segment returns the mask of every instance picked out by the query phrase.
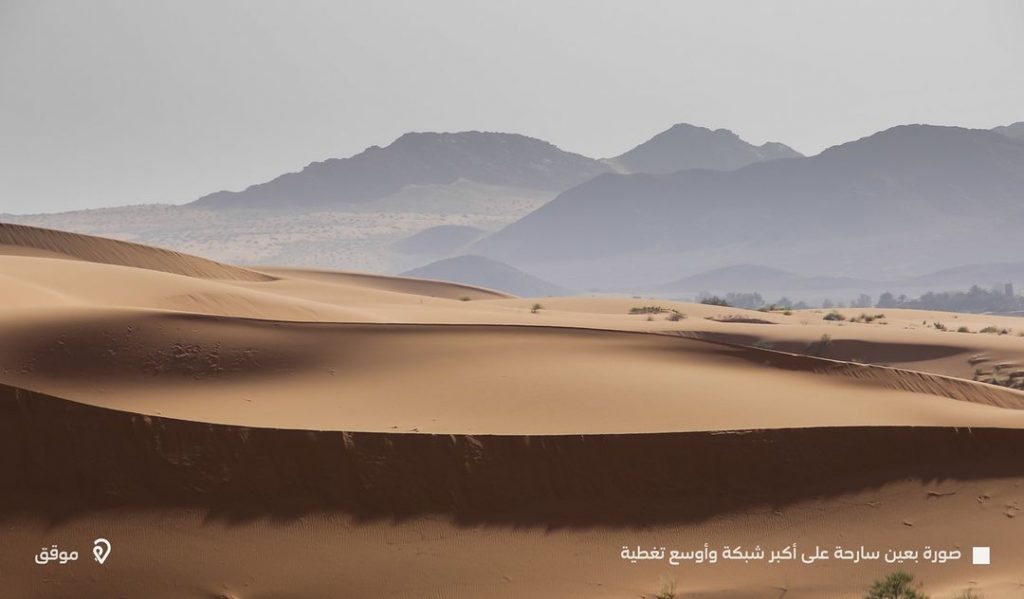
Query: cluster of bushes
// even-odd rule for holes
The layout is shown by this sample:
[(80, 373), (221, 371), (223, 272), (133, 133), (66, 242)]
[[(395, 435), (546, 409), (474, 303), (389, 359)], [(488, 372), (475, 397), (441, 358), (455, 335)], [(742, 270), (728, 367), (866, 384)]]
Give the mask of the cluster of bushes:
[(633, 315), (642, 314), (658, 314), (663, 313), (668, 311), (668, 310), (659, 306), (636, 306), (629, 309), (629, 314)]
[[(989, 325), (979, 330), (978, 333), (986, 334), (1007, 335), (1011, 333), (1013, 330), (1005, 327), (998, 327)], [(933, 322), (932, 325), (936, 330), (945, 331), (951, 330), (943, 323), (939, 322)], [(957, 328), (955, 332), (962, 333), (972, 333), (969, 327), (962, 325)]]
[(731, 307), (731, 304), (727, 300), (716, 295), (709, 296), (700, 298), (700, 303), (708, 305), (711, 305), (727, 307)]
[(880, 320), (885, 318), (885, 314), (881, 313), (871, 314), (862, 313), (858, 316), (850, 319), (851, 322), (857, 322), (870, 323), (876, 320)]
[(629, 315), (647, 315), (647, 320), (653, 320), (653, 315), (667, 313), (666, 319), (670, 321), (679, 321), (685, 319), (686, 315), (675, 309), (670, 309), (655, 305), (649, 305), (647, 306), (635, 306), (629, 309)]
[(716, 295), (700, 294), (697, 299), (704, 304), (764, 311), (772, 311), (780, 309), (803, 308), (810, 307), (803, 303), (795, 304), (785, 297), (771, 304), (767, 303), (758, 292), (746, 293), (729, 292), (724, 297)]

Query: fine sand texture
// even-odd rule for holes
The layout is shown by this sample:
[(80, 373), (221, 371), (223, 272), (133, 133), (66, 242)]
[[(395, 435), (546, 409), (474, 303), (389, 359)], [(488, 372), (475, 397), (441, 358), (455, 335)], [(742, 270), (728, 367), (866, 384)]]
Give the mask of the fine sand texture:
[[(840, 310), (846, 320), (825, 320), (826, 311), (758, 312), (653, 299), (596, 297), (526, 298), (446, 282), (302, 269), (249, 269), (126, 242), (0, 223), (0, 526), (0, 578), (11, 597), (651, 597), (674, 590), (677, 597), (859, 597), (872, 580), (900, 568), (913, 573), (933, 599), (973, 589), (988, 599), (1020, 597), (1024, 582), (1024, 320), (1008, 317), (897, 310)], [(704, 545), (796, 547), (955, 548), (967, 557), (950, 563), (865, 561), (681, 563), (622, 559), (623, 547), (700, 548)], [(80, 560), (37, 565), (32, 558), (53, 545), (80, 551)], [(103, 566), (91, 559), (92, 539), (107, 537), (114, 548)], [(970, 548), (991, 546), (992, 565), (972, 566)]]

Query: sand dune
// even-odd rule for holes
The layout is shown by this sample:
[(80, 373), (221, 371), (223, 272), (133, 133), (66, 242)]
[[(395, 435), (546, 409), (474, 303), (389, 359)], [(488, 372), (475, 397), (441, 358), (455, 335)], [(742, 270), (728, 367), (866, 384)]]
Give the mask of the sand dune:
[(0, 223), (0, 255), (22, 255), (71, 259), (147, 269), (204, 278), (240, 280), (269, 280), (267, 276), (249, 270), (167, 250), (125, 242), (79, 234), (38, 228), (29, 226)]
[[(885, 568), (761, 568), (675, 571), (621, 563), (621, 544), (690, 542), (726, 537), (732, 543), (886, 542), (989, 543), (1004, 558), (982, 572), (965, 565), (917, 568), (937, 592), (952, 594), (974, 580), (988, 599), (1013, 596), (1020, 559), (1017, 513), (1024, 508), (1024, 392), (1008, 387), (1024, 360), (1024, 327), (1014, 318), (891, 310), (873, 322), (825, 321), (820, 310), (768, 313), (638, 298), (521, 298), (445, 282), (295, 269), (243, 269), (163, 250), (77, 235), (0, 224), (0, 514), (8, 541), (0, 555), (18, 581), (32, 581), (30, 556), (51, 538), (86, 539), (100, 528), (118, 543), (117, 573), (161, 562), (167, 577), (98, 577), (82, 563), (58, 573), (47, 590), (16, 586), (16, 597), (152, 596), (184, 597), (345, 596), (586, 597), (654, 596), (660, 574), (678, 576), (680, 591), (706, 597), (786, 597), (849, 597)], [(1007, 329), (1007, 334), (955, 333), (957, 327)], [(290, 549), (275, 562), (265, 556), (276, 545)]]
[(366, 273), (338, 272), (308, 269), (274, 267), (261, 269), (262, 272), (273, 273), (283, 277), (370, 288), (409, 294), (452, 299), (484, 299), (509, 298), (513, 296), (502, 292), (463, 284), (415, 278), (385, 276)]
[[(3, 328), (10, 345), (0, 350), (6, 383), (100, 406), (188, 420), (280, 428), (380, 432), (393, 430), (441, 433), (508, 434), (565, 434), (692, 431), (829, 426), (981, 426), (1024, 427), (1024, 393), (974, 382), (866, 365), (844, 364), (669, 336), (570, 328), (475, 325), (417, 325), (303, 323), (146, 312), (92, 310), (56, 317), (21, 315)], [(1015, 410), (991, 410), (992, 405)]]
[[(887, 573), (885, 566), (743, 568), (742, 563), (685, 570), (623, 563), (618, 554), (623, 543), (698, 547), (709, 540), (766, 545), (856, 543), (880, 546), (987, 544), (1002, 558), (998, 566), (979, 571), (969, 565), (916, 567), (915, 572), (946, 597), (971, 585), (994, 597), (1014, 597), (1016, 573), (1024, 565), (1013, 530), (1023, 502), (1024, 436), (1008, 429), (857, 427), (628, 435), (493, 436), (326, 432), (256, 429), (136, 416), (0, 386), (0, 463), (10, 492), (0, 498), (7, 549), (44, 545), (58, 530), (68, 542), (86, 543), (100, 531), (114, 539), (118, 554), (101, 576), (81, 562), (53, 577), (46, 593), (38, 593), (30, 560), (12, 560), (7, 571), (19, 596), (137, 596), (170, 597), (329, 596), (343, 588), (348, 596), (373, 597), (388, 588), (405, 595), (588, 597), (655, 596), (662, 576), (675, 575), (691, 596), (770, 597), (781, 591), (799, 598), (855, 596), (870, 578)], [(131, 574), (159, 562), (163, 580)]]

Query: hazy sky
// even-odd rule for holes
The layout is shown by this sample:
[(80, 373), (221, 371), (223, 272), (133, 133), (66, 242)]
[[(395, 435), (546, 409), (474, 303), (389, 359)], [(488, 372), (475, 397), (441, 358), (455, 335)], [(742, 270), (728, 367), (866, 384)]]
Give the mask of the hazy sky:
[(1024, 3), (966, 1), (772, 2), (441, 0), (331, 2), (0, 0), (0, 212), (27, 213), (150, 202), (182, 203), (219, 189), (239, 189), (324, 158), (349, 156), (370, 145), (385, 145), (409, 130), (484, 130), (517, 132), (545, 139), (567, 150), (598, 157), (618, 154), (677, 122), (732, 129), (751, 142), (778, 140), (809, 154), (899, 123), (918, 122), (984, 127), (1024, 120)]

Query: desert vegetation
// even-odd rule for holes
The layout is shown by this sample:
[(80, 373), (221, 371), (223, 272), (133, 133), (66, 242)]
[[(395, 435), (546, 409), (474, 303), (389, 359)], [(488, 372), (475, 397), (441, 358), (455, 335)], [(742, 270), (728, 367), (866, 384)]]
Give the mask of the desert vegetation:
[(810, 355), (816, 356), (820, 356), (827, 352), (832, 346), (832, 341), (831, 336), (827, 334), (823, 334), (818, 341), (809, 344), (807, 350)]
[(919, 585), (914, 584), (914, 577), (909, 573), (902, 571), (897, 571), (873, 583), (864, 599), (928, 599), (928, 596), (918, 591)]
[(975, 285), (967, 291), (943, 292), (928, 292), (913, 300), (902, 295), (897, 297), (888, 292), (882, 294), (876, 304), (877, 308), (902, 308), (975, 313), (993, 312), (998, 313), (1014, 312), (1024, 310), (1024, 295), (1011, 295), (1000, 289), (987, 290)]
[(700, 304), (719, 306), (726, 307), (732, 307), (725, 299), (715, 295), (707, 297), (700, 298)]
[(660, 306), (653, 305), (649, 306), (636, 306), (629, 309), (629, 314), (633, 315), (644, 314), (660, 314), (668, 311), (667, 309)]

